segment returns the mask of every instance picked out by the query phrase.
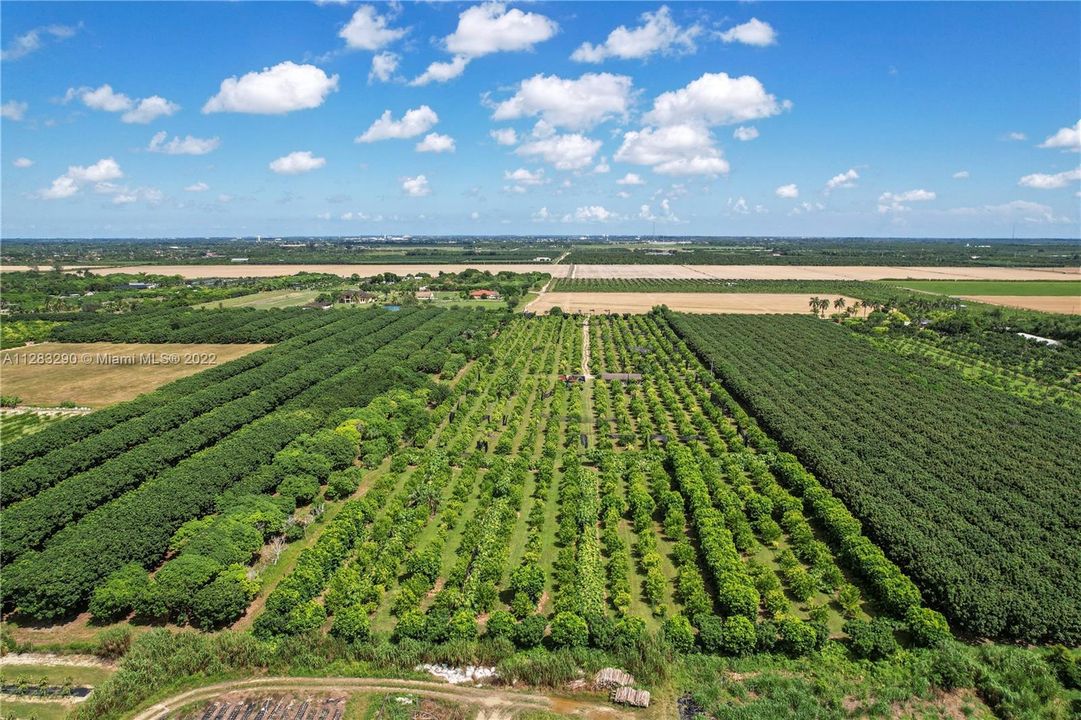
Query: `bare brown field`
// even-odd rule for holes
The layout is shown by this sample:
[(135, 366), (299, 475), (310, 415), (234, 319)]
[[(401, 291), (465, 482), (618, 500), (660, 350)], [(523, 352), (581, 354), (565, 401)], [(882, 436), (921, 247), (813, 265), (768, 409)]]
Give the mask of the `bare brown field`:
[[(893, 279), (1008, 280), (1076, 280), (1081, 278), (1081, 268), (930, 267), (876, 266), (692, 265), (559, 265), (537, 264), (383, 264), (201, 265), (142, 265), (105, 268), (97, 268), (97, 272), (147, 273), (177, 275), (187, 278), (226, 277), (272, 277), (305, 272), (368, 276), (386, 272), (402, 275), (423, 272), (434, 275), (440, 272), (457, 272), (470, 268), (495, 272), (505, 271), (518, 272), (542, 271), (557, 277), (591, 278), (730, 279), (874, 280)], [(29, 269), (24, 266), (0, 266), (0, 271), (17, 271)]]
[(958, 296), (964, 299), (984, 303), (1047, 312), (1067, 314), (1081, 314), (1081, 297), (1061, 296), (998, 296), (985, 295), (981, 296)]
[(68, 402), (96, 409), (131, 399), (171, 381), (193, 374), (269, 346), (257, 344), (135, 344), (113, 343), (43, 343), (3, 351), (0, 355), (0, 385), (5, 395), (18, 395), (24, 405), (53, 406)]
[[(547, 313), (554, 307), (559, 307), (566, 312), (594, 314), (617, 313), (645, 313), (655, 306), (663, 304), (673, 310), (694, 313), (773, 314), (782, 313), (806, 313), (810, 311), (809, 304), (810, 294), (775, 293), (632, 293), (605, 292), (601, 293), (569, 292), (544, 293), (528, 305), (526, 309), (541, 314)], [(840, 296), (819, 295), (832, 303)], [(847, 304), (851, 305), (855, 299), (845, 297)]]

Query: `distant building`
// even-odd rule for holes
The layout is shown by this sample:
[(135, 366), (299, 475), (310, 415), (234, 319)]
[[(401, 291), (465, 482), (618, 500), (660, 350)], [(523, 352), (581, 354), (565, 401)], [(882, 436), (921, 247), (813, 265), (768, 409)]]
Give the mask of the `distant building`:
[(329, 302), (312, 302), (301, 306), (306, 309), (329, 310), (333, 308), (333, 304)]
[(355, 290), (350, 290), (342, 293), (339, 297), (338, 302), (348, 304), (368, 304), (373, 303), (377, 300), (377, 296), (370, 292)]
[(545, 256), (540, 256), (533, 258), (533, 262), (551, 262), (551, 257)]
[(127, 284), (127, 289), (141, 290), (150, 289), (154, 289), (158, 287), (158, 283), (135, 282), (131, 282)]
[(497, 300), (501, 297), (497, 291), (486, 289), (478, 289), (470, 291), (470, 298), (482, 300)]
[(239, 257), (237, 258), (230, 258), (230, 262), (236, 263), (240, 263), (247, 262), (249, 258), (243, 257), (244, 258)]
[(421, 288), (415, 292), (415, 298), (420, 301), (431, 301), (435, 299), (434, 292), (426, 288)]

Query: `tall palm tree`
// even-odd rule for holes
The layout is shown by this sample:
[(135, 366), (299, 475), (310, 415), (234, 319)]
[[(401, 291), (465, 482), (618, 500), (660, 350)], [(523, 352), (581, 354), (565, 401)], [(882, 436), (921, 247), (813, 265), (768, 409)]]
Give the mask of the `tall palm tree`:
[(844, 297), (839, 297), (834, 300), (833, 305), (834, 309), (839, 311), (843, 311), (846, 305), (846, 301)]
[(820, 299), (816, 296), (810, 297), (809, 303), (812, 313), (818, 315), (819, 313), (819, 307)]

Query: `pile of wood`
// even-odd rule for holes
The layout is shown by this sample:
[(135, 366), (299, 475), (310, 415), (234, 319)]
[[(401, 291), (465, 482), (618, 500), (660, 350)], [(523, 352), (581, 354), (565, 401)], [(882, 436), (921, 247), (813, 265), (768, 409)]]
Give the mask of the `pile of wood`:
[(611, 689), (634, 685), (635, 681), (632, 675), (620, 669), (608, 667), (610, 668), (604, 668), (597, 672), (594, 679), (594, 686), (599, 689)]
[(645, 708), (649, 706), (650, 698), (650, 692), (643, 690), (637, 690), (631, 687), (620, 687), (612, 691), (611, 698), (612, 701), (619, 704), (626, 704), (635, 707)]
[(623, 670), (615, 668), (604, 668), (597, 673), (594, 679), (594, 687), (598, 689), (611, 689), (610, 698), (612, 702), (645, 708), (649, 706), (650, 698), (650, 692), (643, 690), (638, 690), (633, 687), (635, 681), (633, 676)]

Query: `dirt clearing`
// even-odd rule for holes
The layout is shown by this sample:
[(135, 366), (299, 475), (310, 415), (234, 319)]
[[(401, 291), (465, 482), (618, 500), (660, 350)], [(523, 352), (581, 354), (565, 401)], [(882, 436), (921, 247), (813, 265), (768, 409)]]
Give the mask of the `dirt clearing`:
[(0, 372), (4, 394), (18, 396), (23, 404), (37, 406), (54, 406), (69, 402), (93, 408), (100, 408), (130, 399), (172, 381), (235, 359), (268, 346), (257, 344), (137, 344), (115, 343), (43, 343), (3, 351), (0, 355)]
[[(810, 294), (769, 293), (594, 293), (557, 292), (543, 294), (527, 306), (527, 310), (543, 314), (558, 306), (565, 312), (596, 314), (615, 313), (645, 313), (655, 306), (664, 304), (672, 310), (695, 313), (771, 314), (782, 313), (809, 313)], [(820, 296), (829, 300), (833, 312), (833, 303), (839, 296)], [(851, 298), (845, 297), (846, 306), (856, 302)]]
[(975, 295), (971, 296), (959, 296), (959, 298), (978, 302), (1039, 311), (1066, 314), (1081, 314), (1081, 296), (1016, 296), (994, 295)]

